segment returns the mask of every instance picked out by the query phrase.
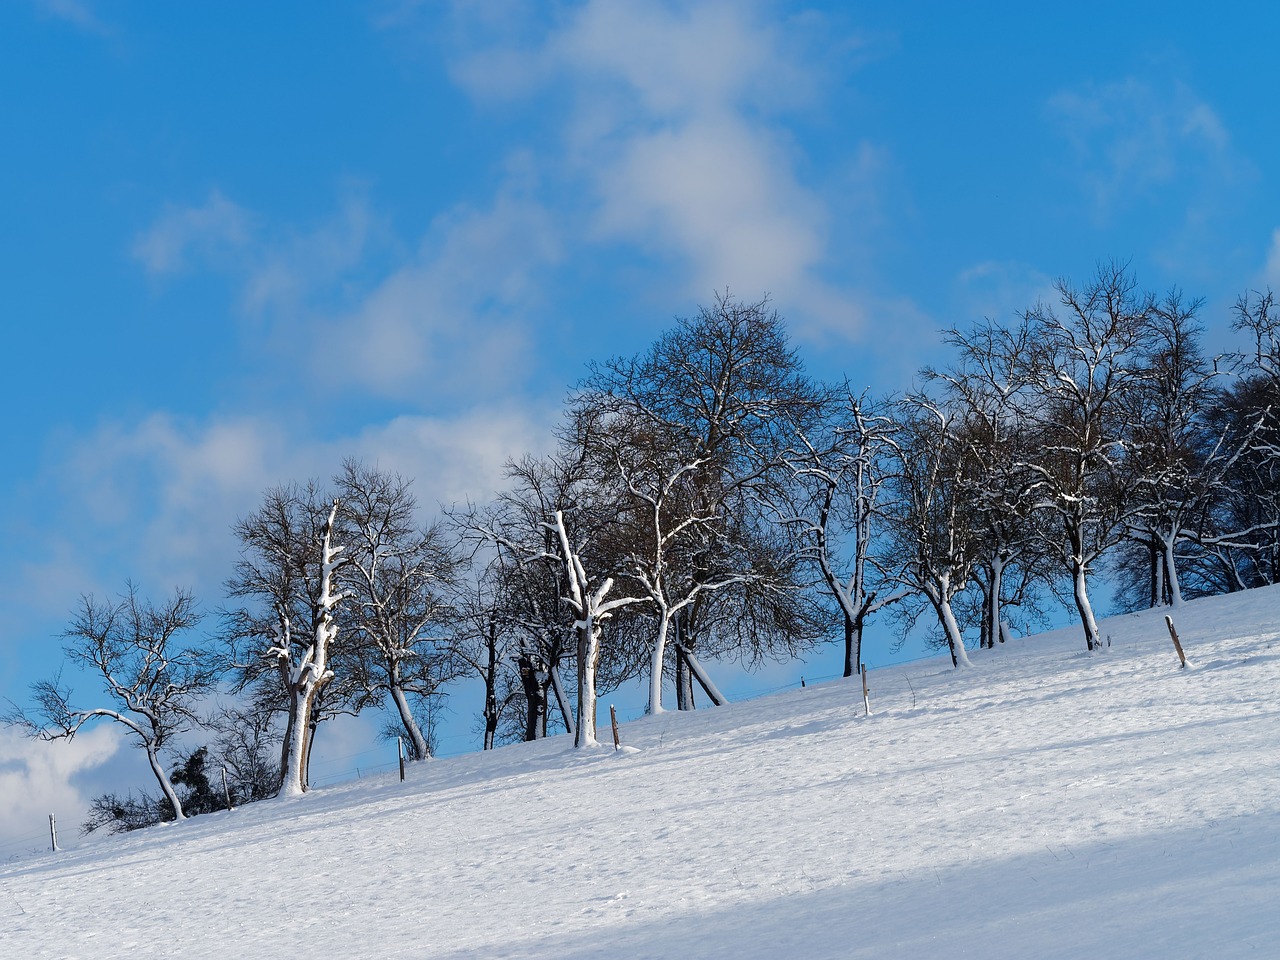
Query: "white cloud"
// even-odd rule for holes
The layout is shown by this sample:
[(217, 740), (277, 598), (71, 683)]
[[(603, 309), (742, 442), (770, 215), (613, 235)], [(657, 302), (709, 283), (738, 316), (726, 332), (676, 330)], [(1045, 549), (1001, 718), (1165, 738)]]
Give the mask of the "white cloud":
[(541, 157), (546, 174), (586, 186), (588, 238), (597, 243), (629, 245), (678, 270), (680, 293), (700, 299), (725, 286), (746, 297), (768, 292), (804, 329), (851, 331), (862, 312), (854, 296), (824, 280), (823, 269), (831, 255), (828, 205), (801, 175), (806, 161), (785, 126), (786, 117), (815, 106), (825, 80), (809, 42), (815, 24), (769, 20), (763, 4), (708, 1), (688, 4), (644, 3), (628, 0), (591, 0), (576, 6), (537, 43), (490, 29), (487, 42), (465, 50), (455, 64), (454, 77), (475, 97), (517, 96), (550, 87), (571, 108), (563, 130), (563, 155)]
[(344, 197), (335, 215), (307, 228), (261, 227), (263, 219), (215, 191), (201, 207), (170, 206), (135, 242), (134, 254), (152, 275), (172, 274), (195, 264), (223, 273), (238, 287), (238, 302), (245, 315), (254, 319), (255, 350), (275, 360), (281, 388), (316, 399), (331, 390), (332, 377), (307, 371), (330, 371), (340, 356), (344, 387), (383, 397), (464, 396), (471, 401), (497, 386), (523, 384), (530, 351), (528, 335), (535, 311), (545, 303), (540, 276), (561, 260), (559, 229), (548, 211), (530, 196), (522, 163), (515, 157), (500, 190), (486, 208), (459, 205), (436, 218), (411, 257), (400, 257), (374, 281), (373, 253), (396, 248), (388, 223), (359, 194)]
[(252, 218), (248, 211), (215, 190), (201, 206), (168, 205), (150, 228), (135, 240), (132, 253), (152, 275), (172, 274), (185, 269), (193, 253), (206, 260), (221, 260), (245, 247), (251, 240)]
[(551, 55), (564, 67), (586, 76), (592, 82), (615, 83), (637, 100), (641, 113), (655, 119), (701, 118), (744, 108), (773, 108), (808, 102), (814, 96), (814, 77), (785, 49), (784, 38), (775, 27), (762, 21), (753, 3), (703, 2), (676, 6), (632, 0), (594, 0), (583, 5), (564, 31), (550, 41)]
[(550, 425), (558, 409), (502, 403), (472, 407), (444, 417), (405, 415), (365, 426), (353, 434), (310, 437), (264, 417), (213, 418), (199, 421), (157, 413), (135, 422), (103, 424), (91, 435), (69, 442), (44, 468), (49, 482), (41, 509), (45, 528), (36, 531), (41, 548), (19, 563), (5, 588), (51, 617), (64, 615), (81, 592), (115, 593), (132, 577), (148, 592), (164, 592), (178, 586), (190, 587), (209, 607), (217, 604), (237, 553), (231, 525), (257, 507), (266, 489), (284, 483), (332, 477), (345, 457), (353, 456), (411, 478), (425, 516), (434, 515), (438, 504), (486, 500), (503, 487), (503, 463), (526, 452), (537, 452), (550, 441)]
[(90, 800), (76, 781), (107, 762), (116, 754), (122, 743), (121, 735), (108, 724), (102, 724), (87, 730), (70, 741), (47, 742), (33, 741), (14, 728), (0, 728), (0, 797), (6, 798), (0, 806), (0, 861), (9, 856), (23, 855), (33, 849), (49, 849), (49, 814), (56, 816), (60, 839), (74, 840)]
[(547, 210), (516, 187), (502, 190), (487, 209), (459, 207), (438, 218), (424, 239), (416, 257), (379, 282), (354, 308), (332, 316), (317, 328), (315, 361), (322, 364), (337, 346), (343, 357), (345, 375), (361, 388), (374, 394), (446, 396), (473, 403), (479, 397), (512, 395), (531, 373), (530, 329), (545, 300), (540, 275), (555, 266), (561, 256), (558, 230)]

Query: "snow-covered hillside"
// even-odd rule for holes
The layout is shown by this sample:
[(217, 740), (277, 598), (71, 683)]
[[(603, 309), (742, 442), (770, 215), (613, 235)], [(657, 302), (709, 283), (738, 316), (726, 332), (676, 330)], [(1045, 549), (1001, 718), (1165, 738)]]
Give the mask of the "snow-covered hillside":
[(1192, 667), (1180, 670), (1160, 612), (1107, 620), (1110, 651), (1090, 657), (1076, 631), (1062, 631), (977, 655), (971, 671), (933, 660), (870, 675), (872, 716), (865, 717), (858, 683), (837, 682), (730, 707), (642, 719), (622, 728), (627, 750), (574, 752), (565, 738), (425, 764), (398, 779), (366, 780), (112, 839), (0, 868), (0, 957), (214, 957), (733, 957), (1227, 958), (1280, 957), (1280, 587), (1187, 604), (1175, 616)]

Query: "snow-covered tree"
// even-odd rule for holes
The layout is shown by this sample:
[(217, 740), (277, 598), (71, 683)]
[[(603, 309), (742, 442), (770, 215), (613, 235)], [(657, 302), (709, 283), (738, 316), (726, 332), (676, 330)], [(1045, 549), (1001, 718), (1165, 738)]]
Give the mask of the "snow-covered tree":
[(161, 760), (161, 751), (197, 722), (202, 699), (215, 689), (221, 671), (208, 648), (185, 639), (202, 619), (190, 593), (180, 589), (159, 606), (140, 597), (132, 583), (116, 604), (101, 601), (85, 595), (66, 632), (65, 663), (98, 678), (107, 703), (94, 706), (78, 704), (71, 688), (59, 676), (33, 684), (34, 709), (15, 709), (8, 719), (23, 726), (31, 735), (46, 740), (71, 739), (89, 722), (102, 718), (121, 724), (146, 753), (148, 764), (176, 819), (184, 819), (183, 805)]

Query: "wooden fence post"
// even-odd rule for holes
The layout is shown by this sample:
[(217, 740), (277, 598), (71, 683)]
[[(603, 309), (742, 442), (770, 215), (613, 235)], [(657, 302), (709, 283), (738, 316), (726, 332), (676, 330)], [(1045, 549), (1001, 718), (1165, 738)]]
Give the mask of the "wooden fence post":
[(397, 740), (399, 767), (399, 774), (401, 782), (405, 781), (406, 777), (405, 758), (402, 737), (397, 736)]
[(51, 813), (49, 816), (49, 820), (51, 837), (52, 852), (58, 852), (59, 849), (57, 839), (55, 815)]
[(860, 663), (859, 667), (862, 681), (862, 690), (866, 715), (870, 716), (869, 701), (869, 696), (867, 678), (867, 669), (864, 663)]
[(1164, 617), (1166, 623), (1174, 646), (1181, 664), (1181, 668), (1185, 669), (1187, 665), (1187, 661), (1177, 633), (1171, 616), (1167, 615)]
[(618, 723), (615, 706), (611, 703), (610, 710), (613, 738), (616, 752), (620, 750), (620, 740)]

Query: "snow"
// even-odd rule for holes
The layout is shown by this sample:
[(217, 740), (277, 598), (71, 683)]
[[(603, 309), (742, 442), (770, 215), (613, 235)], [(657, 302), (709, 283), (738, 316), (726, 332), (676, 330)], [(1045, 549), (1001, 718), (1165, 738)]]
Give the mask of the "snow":
[(1191, 666), (1181, 670), (1160, 610), (1102, 621), (1105, 652), (1088, 655), (1078, 628), (1011, 642), (993, 652), (974, 652), (972, 670), (953, 671), (947, 657), (870, 673), (871, 716), (865, 714), (858, 678), (690, 714), (669, 712), (623, 725), (624, 752), (608, 746), (574, 751), (567, 737), (411, 766), (408, 779), (368, 779), (114, 838), (0, 867), (0, 957), (568, 957), (803, 957), (1159, 958), (1276, 956), (1280, 942), (1280, 587), (1185, 603), (1173, 616)]

